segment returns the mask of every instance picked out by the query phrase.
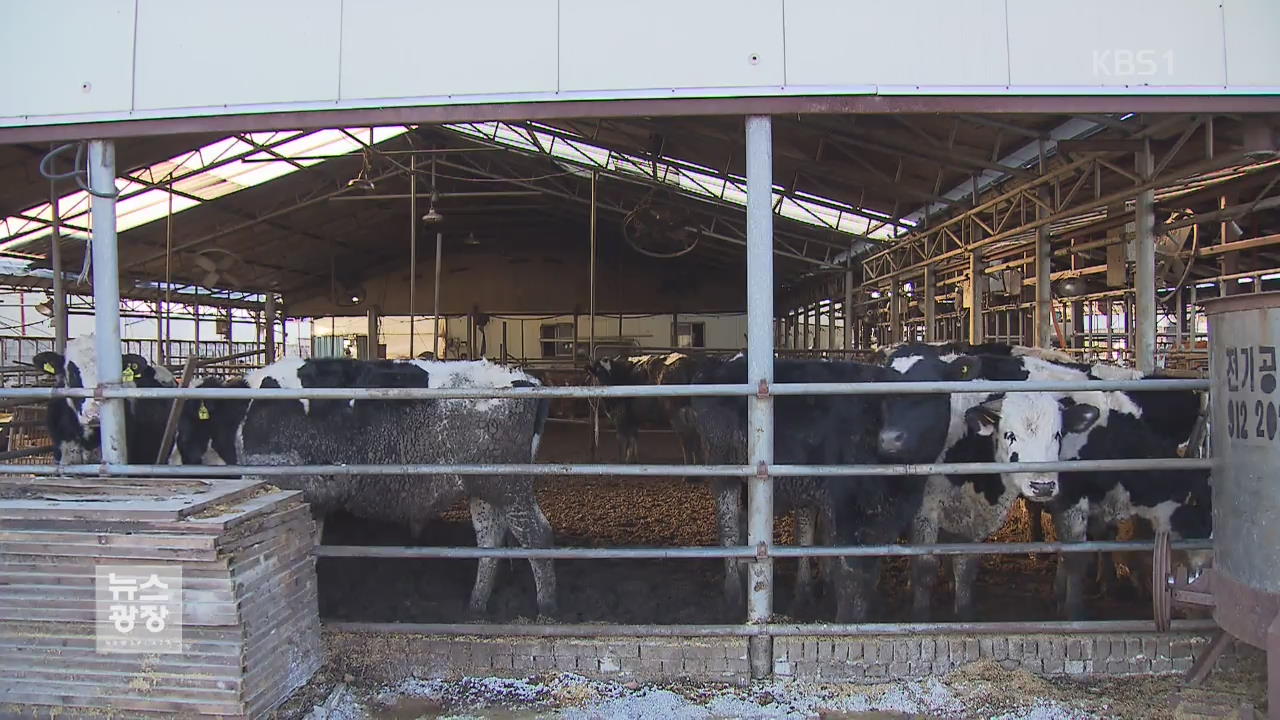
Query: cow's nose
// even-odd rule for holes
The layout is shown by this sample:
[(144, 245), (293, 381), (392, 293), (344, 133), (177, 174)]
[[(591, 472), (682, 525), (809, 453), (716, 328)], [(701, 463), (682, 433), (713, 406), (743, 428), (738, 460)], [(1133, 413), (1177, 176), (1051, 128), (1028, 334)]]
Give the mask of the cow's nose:
[(1055, 481), (1031, 481), (1030, 487), (1036, 498), (1049, 498), (1056, 494), (1057, 486)]
[(900, 452), (904, 446), (905, 438), (905, 432), (901, 430), (891, 429), (883, 429), (879, 435), (879, 445), (882, 451), (886, 453), (892, 454)]

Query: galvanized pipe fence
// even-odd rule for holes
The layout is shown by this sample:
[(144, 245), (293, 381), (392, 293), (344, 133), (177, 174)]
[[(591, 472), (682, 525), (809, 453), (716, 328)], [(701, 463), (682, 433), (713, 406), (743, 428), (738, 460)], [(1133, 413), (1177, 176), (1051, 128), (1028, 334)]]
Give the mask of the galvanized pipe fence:
[[(834, 480), (856, 481), (856, 477), (894, 477), (939, 474), (966, 475), (994, 473), (1165, 470), (1170, 471), (1211, 469), (1213, 460), (1203, 458), (1153, 458), (1022, 462), (894, 463), (847, 465), (694, 465), (538, 463), (516, 464), (346, 464), (266, 465), (170, 465), (115, 463), (60, 465), (4, 465), (4, 472), (40, 476), (101, 476), (203, 477), (209, 474), (259, 476), (322, 475), (461, 475), (723, 477), (828, 477)], [(762, 388), (745, 385), (581, 386), (518, 388), (131, 388), (103, 385), (96, 388), (0, 388), (0, 396), (30, 399), (91, 398), (314, 400), (458, 400), (581, 397), (616, 397), (858, 395), (1131, 390), (1207, 390), (1209, 381), (1196, 379), (1152, 380), (892, 382), (873, 383), (785, 383)], [(630, 548), (486, 548), (462, 547), (325, 546), (316, 549), (323, 557), (568, 559), (741, 559), (819, 557), (901, 557), (905, 556), (1150, 551), (1153, 543), (1141, 541), (896, 544), (808, 547), (763, 545)], [(1213, 548), (1209, 540), (1172, 542), (1174, 550), (1205, 550)]]

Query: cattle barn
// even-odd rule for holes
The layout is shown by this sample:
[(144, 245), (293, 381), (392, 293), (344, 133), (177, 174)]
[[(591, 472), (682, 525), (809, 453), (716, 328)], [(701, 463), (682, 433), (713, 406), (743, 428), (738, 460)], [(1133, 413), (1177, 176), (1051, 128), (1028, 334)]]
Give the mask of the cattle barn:
[[(6, 10), (0, 102), (0, 345), (0, 716), (279, 717), (323, 676), (375, 682), (567, 672), (604, 680), (898, 682), (976, 666), (1069, 680), (1178, 674), (1188, 693), (1280, 642), (1280, 544), (1265, 520), (1280, 498), (1265, 472), (1275, 434), (1280, 233), (1280, 8), (1262, 2), (1086, 4), (1063, 14), (1021, 4), (918, 2), (913, 10), (832, 0), (681, 3), (656, 13), (623, 4), (551, 0), (457, 8), (371, 0), (191, 7), (132, 0), (87, 5), (57, 0)], [(1280, 647), (1270, 666), (1270, 718), (1280, 717)]]

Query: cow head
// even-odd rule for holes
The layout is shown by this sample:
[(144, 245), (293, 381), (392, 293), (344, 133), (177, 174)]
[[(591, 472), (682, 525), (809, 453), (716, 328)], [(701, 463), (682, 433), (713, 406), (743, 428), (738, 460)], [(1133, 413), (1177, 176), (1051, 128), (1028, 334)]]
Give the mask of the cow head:
[(587, 367), (587, 373), (602, 385), (612, 385), (621, 384), (627, 379), (630, 363), (624, 358), (606, 358), (598, 359)]
[[(51, 351), (39, 353), (33, 359), (33, 365), (41, 371), (54, 377), (56, 387), (75, 388), (95, 388), (99, 383), (99, 372), (93, 336), (85, 336), (68, 342), (65, 356)], [(174, 385), (173, 377), (167, 370), (153, 366), (143, 356), (129, 353), (122, 355), (122, 384), (127, 387), (157, 387)], [(100, 423), (101, 402), (94, 398), (68, 398), (63, 400), (70, 406), (82, 428), (94, 428)]]
[[(1100, 417), (1100, 409), (1092, 404), (1078, 403), (1050, 393), (1034, 392), (1018, 392), (998, 396), (967, 411), (966, 420), (970, 431), (995, 438), (994, 462), (1054, 462), (1060, 460), (1063, 435), (1067, 433), (1085, 433)], [(1020, 493), (1032, 501), (1044, 502), (1056, 497), (1059, 491), (1058, 472), (1026, 472), (1005, 474), (1017, 487)]]
[[(882, 424), (878, 439), (878, 449), (881, 456), (890, 461), (912, 463), (935, 462), (945, 449), (951, 414), (951, 399), (948, 393), (906, 394), (886, 396), (882, 401)], [(940, 355), (930, 346), (909, 345), (898, 348), (889, 360), (885, 378), (890, 381), (939, 382), (970, 380), (978, 377), (981, 370), (981, 359), (973, 356)]]

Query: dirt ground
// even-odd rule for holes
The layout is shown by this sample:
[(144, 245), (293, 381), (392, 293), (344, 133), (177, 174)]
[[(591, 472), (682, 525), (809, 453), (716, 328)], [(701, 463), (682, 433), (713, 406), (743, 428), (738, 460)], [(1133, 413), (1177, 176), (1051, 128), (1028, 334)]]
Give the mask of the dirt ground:
[(472, 678), (450, 681), (409, 679), (393, 685), (370, 683), (325, 668), (271, 715), (271, 720), (421, 720), (474, 718), (480, 720), (721, 720), (750, 718), (754, 720), (1087, 720), (1258, 720), (1266, 710), (1265, 654), (1248, 651), (1212, 673), (1202, 687), (1190, 688), (1176, 675), (1081, 680), (1038, 677), (1022, 669), (1006, 670), (991, 661), (974, 662), (943, 677), (868, 685), (790, 681), (759, 681), (746, 686), (683, 682), (647, 684), (594, 681), (576, 675), (551, 673), (516, 679)]
[[(555, 532), (556, 545), (585, 547), (715, 545), (714, 508), (706, 484), (675, 478), (606, 477), (549, 477), (539, 480), (539, 501)], [(557, 561), (561, 622), (664, 623), (712, 623), (740, 621), (721, 605), (723, 561), (681, 559)], [(466, 620), (466, 603), (474, 577), (475, 560), (324, 558), (318, 563), (321, 617), (335, 620), (441, 622)], [(1051, 603), (1054, 557), (1022, 555), (984, 557), (977, 588), (978, 620), (1054, 620)], [(504, 621), (533, 616), (535, 609), (533, 582), (526, 561), (503, 562), (498, 585), (490, 604), (491, 620)], [(326, 522), (325, 544), (414, 545), (405, 530), (338, 515)], [(545, 461), (590, 461), (590, 435), (585, 425), (550, 424), (541, 453)], [(882, 621), (907, 621), (910, 604), (906, 559), (886, 560), (881, 578)], [(464, 506), (431, 525), (422, 544), (472, 546), (475, 538)], [(1150, 603), (1135, 597), (1094, 597), (1089, 601), (1090, 614), (1099, 619), (1150, 618)], [(680, 463), (679, 447), (669, 433), (645, 432), (639, 441), (642, 462)], [(778, 578), (777, 607), (786, 616), (796, 562), (781, 559), (776, 565)], [(1000, 539), (1029, 540), (1027, 517), (1019, 506)], [(934, 619), (950, 619), (951, 587), (948, 577), (935, 594)], [(604, 431), (596, 461), (616, 462), (616, 443), (611, 433)], [(799, 620), (829, 620), (835, 612), (825, 597), (812, 615)], [(777, 520), (777, 541), (791, 543), (790, 518)]]

